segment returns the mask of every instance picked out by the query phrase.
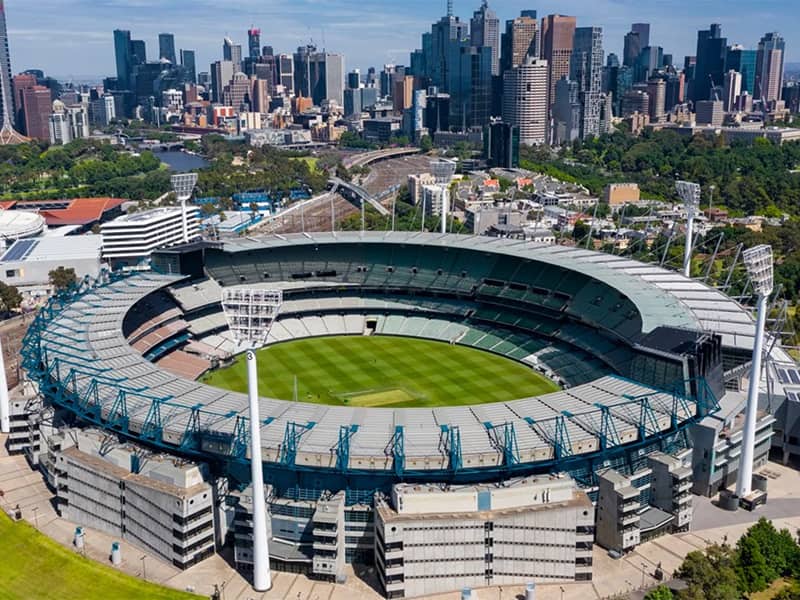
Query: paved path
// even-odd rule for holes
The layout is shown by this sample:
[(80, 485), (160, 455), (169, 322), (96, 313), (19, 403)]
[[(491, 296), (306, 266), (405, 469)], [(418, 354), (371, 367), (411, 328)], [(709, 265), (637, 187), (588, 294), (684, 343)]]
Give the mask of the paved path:
[[(662, 537), (639, 546), (635, 551), (618, 560), (610, 558), (602, 548), (594, 547), (594, 580), (590, 583), (554, 584), (537, 586), (537, 600), (587, 600), (605, 598), (657, 584), (652, 574), (658, 565), (670, 576), (689, 552), (726, 540), (733, 544), (761, 515), (773, 519), (777, 528), (800, 529), (800, 472), (770, 462), (766, 469), (770, 475), (769, 502), (754, 513), (739, 511), (735, 513), (723, 512), (708, 499), (695, 497), (694, 528), (687, 533)], [(374, 570), (370, 567), (356, 573), (350, 570), (347, 583), (340, 585), (314, 581), (302, 575), (273, 572), (273, 588), (265, 594), (254, 593), (247, 580), (233, 569), (230, 551), (212, 557), (185, 571), (180, 571), (126, 542), (121, 541), (123, 561), (120, 570), (133, 576), (141, 577), (144, 571), (148, 580), (175, 588), (209, 596), (219, 587), (225, 600), (378, 600), (382, 598), (375, 588)], [(0, 508), (11, 514), (18, 504), (24, 518), (50, 537), (70, 549), (76, 524), (58, 517), (49, 491), (39, 473), (31, 469), (23, 456), (7, 456), (4, 435), (0, 438)], [(86, 529), (86, 555), (108, 565), (111, 543), (118, 538), (93, 530)], [(479, 600), (519, 600), (524, 597), (524, 586), (504, 586), (475, 590)], [(430, 597), (434, 600), (460, 600), (460, 591)]]

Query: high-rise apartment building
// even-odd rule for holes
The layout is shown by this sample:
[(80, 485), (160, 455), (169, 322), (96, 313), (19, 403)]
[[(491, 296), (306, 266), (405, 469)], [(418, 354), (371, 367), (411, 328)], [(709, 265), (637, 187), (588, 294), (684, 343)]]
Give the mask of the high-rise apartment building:
[(603, 63), (602, 28), (598, 27), (580, 27), (575, 30), (573, 50), (570, 61), (570, 79), (577, 82), (580, 95), (581, 109), (581, 118), (580, 135), (583, 140), (600, 134), (601, 91)]
[(238, 72), (241, 71), (242, 57), (242, 46), (234, 43), (230, 38), (226, 37), (223, 41), (223, 61), (230, 61), (233, 65), (234, 72)]
[(180, 61), (181, 65), (186, 71), (186, 75), (190, 82), (194, 84), (197, 80), (196, 61), (196, 55), (194, 50), (180, 50)]
[(725, 62), (727, 51), (727, 39), (722, 37), (720, 24), (712, 24), (708, 30), (702, 30), (698, 32), (697, 51), (694, 81), (692, 91), (694, 101), (709, 100), (712, 94), (712, 88), (721, 85), (724, 74)]
[(414, 78), (411, 76), (403, 76), (394, 80), (394, 90), (392, 96), (394, 109), (395, 113), (401, 114), (406, 110), (412, 107), (413, 103), (414, 83)]
[(539, 145), (547, 143), (548, 129), (549, 122), (548, 117), (549, 109), (547, 101), (548, 67), (546, 60), (528, 58), (524, 64), (512, 68), (504, 73), (503, 104), (502, 116), (504, 122), (516, 127), (519, 131), (520, 143), (526, 145)]
[(261, 29), (252, 28), (248, 30), (248, 46), (249, 52), (248, 57), (256, 59), (261, 56)]
[(159, 59), (165, 59), (174, 65), (176, 65), (177, 61), (175, 45), (175, 39), (174, 34), (168, 33), (162, 33), (158, 35), (159, 45)]
[(540, 36), (538, 20), (534, 17), (521, 16), (506, 22), (506, 29), (502, 36), (501, 73), (525, 63), (528, 57), (536, 58), (540, 57)]
[(474, 12), (471, 22), (471, 42), (473, 46), (482, 47), (489, 47), (492, 51), (492, 75), (496, 76), (500, 74), (500, 68), (499, 64), (500, 54), (500, 22), (495, 12), (488, 7), (488, 0), (482, 0), (482, 5), (480, 9)]
[(12, 89), (11, 66), (4, 1), (0, 0), (0, 118), (2, 122), (0, 129), (0, 145), (12, 144), (22, 142), (26, 139), (14, 129), (15, 112), (14, 93)]
[(780, 100), (782, 91), (784, 63), (785, 40), (776, 32), (771, 32), (764, 35), (759, 42), (757, 54), (756, 83), (756, 99), (763, 99), (767, 103)]
[(549, 15), (542, 20), (542, 57), (547, 61), (549, 70), (548, 79), (548, 102), (552, 107), (555, 97), (555, 85), (562, 76), (569, 76), (570, 62), (574, 40), (574, 35), (576, 27), (576, 18), (571, 16), (555, 15)]
[(666, 96), (666, 81), (661, 78), (652, 78), (647, 83), (647, 93), (649, 97), (649, 116), (652, 123), (657, 123), (663, 121), (665, 116)]

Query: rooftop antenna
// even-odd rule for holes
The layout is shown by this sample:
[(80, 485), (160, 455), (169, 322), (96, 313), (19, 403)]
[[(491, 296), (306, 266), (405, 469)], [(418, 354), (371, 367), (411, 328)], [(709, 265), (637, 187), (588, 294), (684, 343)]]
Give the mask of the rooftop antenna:
[(453, 17), (454, 12), (453, 7), (453, 0), (447, 0), (447, 17)]

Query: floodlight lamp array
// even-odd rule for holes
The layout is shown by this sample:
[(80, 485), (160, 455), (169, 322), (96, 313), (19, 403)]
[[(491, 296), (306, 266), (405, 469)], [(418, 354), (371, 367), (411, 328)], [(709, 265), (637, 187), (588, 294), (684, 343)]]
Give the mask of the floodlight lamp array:
[(437, 184), (449, 184), (456, 170), (456, 163), (453, 161), (442, 159), (432, 160), (430, 164), (431, 172)]
[(185, 200), (191, 197), (198, 179), (198, 173), (186, 173), (184, 174), (176, 174), (171, 177), (171, 182), (172, 188), (179, 200)]
[(686, 181), (678, 181), (676, 184), (676, 189), (679, 196), (683, 202), (685, 208), (690, 217), (694, 218), (700, 205), (701, 195), (701, 188), (699, 184)]
[(280, 311), (283, 300), (283, 294), (281, 290), (232, 288), (223, 290), (222, 307), (234, 340), (241, 345), (262, 346), (266, 341), (272, 326)]
[(768, 296), (772, 293), (774, 283), (773, 270), (773, 251), (771, 246), (762, 244), (745, 250), (742, 255), (744, 263), (754, 289), (759, 296)]

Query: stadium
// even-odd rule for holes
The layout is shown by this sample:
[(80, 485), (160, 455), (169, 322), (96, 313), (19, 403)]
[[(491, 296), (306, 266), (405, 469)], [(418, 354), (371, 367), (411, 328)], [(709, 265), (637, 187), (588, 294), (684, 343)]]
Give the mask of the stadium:
[[(523, 574), (558, 580), (591, 579), (591, 561), (580, 548), (591, 550), (595, 529), (593, 502), (598, 506), (602, 473), (609, 470), (631, 477), (654, 469), (652, 461), (678, 455), (694, 476), (694, 490), (704, 494), (735, 480), (735, 450), (721, 463), (716, 434), (710, 440), (696, 434), (712, 418), (731, 425), (744, 401), (734, 384), (749, 361), (755, 327), (748, 310), (719, 291), (659, 267), (578, 248), (541, 245), (516, 240), (436, 234), (342, 233), (280, 236), (184, 246), (155, 253), (152, 273), (102, 275), (54, 298), (34, 321), (24, 342), (23, 365), (44, 396), (67, 421), (96, 429), (156, 452), (208, 465), (233, 496), (249, 484), (248, 395), (224, 389), (235, 377), (223, 377), (237, 353), (220, 304), (223, 287), (282, 289), (284, 301), (266, 344), (278, 350), (306, 339), (308, 360), (334, 364), (324, 377), (336, 376), (336, 351), (315, 355), (313, 344), (368, 337), (366, 354), (340, 355), (370, 371), (369, 343), (383, 341), (382, 356), (393, 339), (436, 342), (428, 369), (433, 382), (440, 370), (479, 389), (465, 404), (448, 391), (419, 399), (403, 385), (364, 389), (360, 380), (333, 393), (325, 404), (298, 389), (322, 376), (298, 358), (284, 371), (295, 374), (293, 395), (260, 399), (262, 459), (272, 523), (271, 555), (278, 568), (303, 569), (320, 576), (339, 576), (344, 562), (375, 561), (384, 593), (392, 598), (462, 586), (520, 581), (522, 572), (486, 565), (482, 537), (479, 572), (441, 581), (410, 574), (411, 564), (395, 571), (388, 524), (445, 512), (480, 515), (498, 524), (511, 508), (532, 504), (503, 497), (518, 488), (522, 494), (563, 495), (563, 502), (550, 501), (551, 513), (530, 509), (535, 518), (577, 507), (570, 553), (526, 566)], [(484, 402), (497, 389), (515, 394), (502, 367), (484, 372), (460, 357), (451, 364), (441, 357), (464, 348), (488, 356), (512, 369), (523, 367), (546, 382), (545, 393)], [(332, 505), (340, 514), (341, 536), (320, 540), (318, 514)], [(757, 461), (768, 453), (774, 417), (761, 415)], [(461, 498), (477, 498), (474, 509), (421, 509), (438, 498), (457, 507)], [(651, 504), (650, 475), (637, 481), (641, 512)], [(697, 450), (711, 450), (713, 466), (707, 473)], [(265, 382), (278, 362), (261, 360)], [(246, 568), (247, 552), (237, 548), (237, 566)]]

